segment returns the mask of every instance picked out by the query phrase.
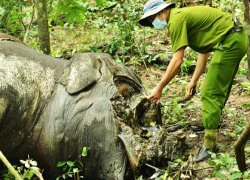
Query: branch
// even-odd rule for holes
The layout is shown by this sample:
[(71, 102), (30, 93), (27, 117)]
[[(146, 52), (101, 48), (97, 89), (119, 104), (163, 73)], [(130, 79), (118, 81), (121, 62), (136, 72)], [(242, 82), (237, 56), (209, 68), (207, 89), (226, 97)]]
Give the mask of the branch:
[[(246, 23), (246, 30), (248, 33), (248, 39), (249, 37), (250, 38), (250, 31), (249, 27), (250, 29), (250, 15), (249, 10), (250, 12), (250, 7), (249, 7), (250, 5), (249, 0), (245, 0), (243, 1), (244, 5), (244, 20)], [(248, 66), (248, 80), (250, 80), (250, 47), (249, 47), (247, 52)], [(250, 41), (250, 39), (249, 39), (249, 43)]]
[(49, 3), (48, 10), (48, 14), (50, 14), (52, 6), (54, 0), (50, 0)]
[(248, 23), (249, 24), (250, 23), (249, 10), (249, 0), (243, 0), (244, 6), (244, 21)]
[(32, 22), (33, 22), (34, 15), (35, 9), (35, 1), (33, 1), (32, 8), (32, 14), (30, 22), (26, 30), (23, 40), (24, 44), (27, 40), (28, 34), (30, 30)]
[(246, 161), (245, 158), (245, 154), (244, 150), (246, 143), (250, 138), (250, 122), (248, 125), (241, 134), (237, 141), (236, 142), (234, 149), (235, 149), (236, 160), (238, 165), (239, 170), (242, 172), (246, 171), (247, 169)]
[(160, 169), (156, 167), (146, 163), (145, 165), (153, 169), (157, 172), (161, 172), (165, 173), (165, 171)]
[(23, 180), (23, 179), (20, 175), (14, 168), (6, 158), (0, 150), (0, 159), (5, 165), (8, 169), (10, 173), (14, 176), (16, 180)]

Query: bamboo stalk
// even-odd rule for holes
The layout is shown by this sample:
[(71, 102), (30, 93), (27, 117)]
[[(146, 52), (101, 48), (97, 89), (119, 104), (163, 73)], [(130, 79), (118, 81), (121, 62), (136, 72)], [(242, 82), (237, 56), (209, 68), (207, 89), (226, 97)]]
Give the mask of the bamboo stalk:
[(8, 169), (10, 173), (14, 176), (16, 180), (23, 180), (23, 179), (20, 175), (14, 168), (3, 154), (0, 150), (0, 159)]

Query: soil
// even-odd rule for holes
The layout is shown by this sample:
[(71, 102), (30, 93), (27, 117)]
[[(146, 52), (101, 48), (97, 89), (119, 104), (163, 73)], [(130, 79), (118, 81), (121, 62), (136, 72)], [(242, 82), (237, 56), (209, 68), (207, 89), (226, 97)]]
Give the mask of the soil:
[[(163, 117), (163, 126), (166, 126), (174, 131), (181, 131), (186, 138), (186, 142), (188, 146), (187, 151), (182, 160), (190, 163), (183, 174), (188, 176), (185, 178), (183, 175), (183, 179), (190, 179), (188, 178), (197, 179), (203, 179), (207, 177), (211, 177), (212, 171), (215, 169), (206, 161), (198, 163), (193, 163), (191, 157), (198, 152), (199, 148), (202, 144), (204, 131), (202, 129), (201, 111), (202, 105), (200, 100), (202, 83), (205, 76), (205, 72), (201, 77), (198, 85), (196, 94), (190, 101), (180, 104), (184, 110), (183, 116), (184, 125), (180, 125), (178, 121), (171, 123), (168, 122), (168, 117)], [(218, 135), (217, 144), (219, 148), (219, 153), (228, 153), (232, 156), (235, 156), (233, 146), (239, 135), (242, 131), (242, 127), (250, 121), (250, 107), (245, 106), (243, 105), (250, 102), (250, 95), (240, 83), (248, 81), (245, 75), (237, 75), (234, 81), (230, 96), (224, 109), (218, 131)], [(162, 69), (154, 65), (148, 65), (147, 67), (143, 66), (138, 67), (135, 69), (138, 73), (146, 90), (150, 94), (151, 89), (158, 83), (166, 68), (166, 64)], [(168, 86), (167, 92), (162, 94), (161, 102), (170, 102), (176, 99), (183, 99), (186, 85), (191, 78), (191, 75), (185, 76), (176, 75), (175, 79), (172, 80)], [(194, 125), (201, 128), (200, 130), (193, 129)], [(250, 152), (246, 152), (246, 157), (250, 158)], [(242, 62), (240, 65), (246, 67), (246, 62)], [(250, 141), (246, 146), (250, 146)], [(171, 116), (170, 112), (169, 116)]]

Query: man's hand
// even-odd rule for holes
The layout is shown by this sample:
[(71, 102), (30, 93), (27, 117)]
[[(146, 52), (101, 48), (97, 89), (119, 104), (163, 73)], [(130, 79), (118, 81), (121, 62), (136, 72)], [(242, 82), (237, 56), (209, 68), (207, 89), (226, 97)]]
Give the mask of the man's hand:
[(194, 87), (195, 89), (196, 84), (195, 83), (191, 81), (187, 86), (186, 89), (186, 95), (187, 97), (192, 95), (192, 91)]
[(192, 91), (195, 86), (196, 86), (197, 82), (201, 75), (203, 73), (207, 63), (209, 55), (209, 53), (205, 54), (203, 54), (199, 53), (198, 56), (195, 70), (191, 80), (189, 84), (187, 85), (186, 90), (186, 96), (190, 96), (192, 95)]
[(160, 102), (160, 98), (162, 93), (162, 89), (156, 86), (157, 87), (153, 88), (151, 94), (146, 98), (153, 102), (158, 103)]

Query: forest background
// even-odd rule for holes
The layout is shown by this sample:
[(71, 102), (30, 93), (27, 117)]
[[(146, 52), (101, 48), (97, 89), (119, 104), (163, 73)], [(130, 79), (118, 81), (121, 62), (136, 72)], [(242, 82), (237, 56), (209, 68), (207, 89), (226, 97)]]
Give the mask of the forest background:
[[(111, 54), (114, 60), (118, 63), (124, 64), (134, 70), (142, 80), (144, 86), (148, 93), (154, 87), (161, 77), (171, 57), (171, 43), (165, 31), (157, 31), (152, 28), (146, 28), (139, 26), (138, 21), (142, 14), (142, 10), (146, 0), (32, 0), (0, 0), (0, 32), (6, 33), (11, 35), (38, 51), (45, 53), (57, 58), (70, 59), (75, 53), (90, 52), (98, 52)], [(241, 178), (246, 179), (250, 178), (250, 171), (240, 172), (237, 166), (233, 149), (234, 143), (246, 125), (250, 118), (250, 82), (246, 78), (250, 79), (249, 64), (249, 59), (246, 55), (240, 65), (232, 91), (232, 94), (224, 110), (222, 126), (220, 130), (221, 137), (220, 141), (221, 151), (219, 154), (213, 154), (212, 159), (208, 166), (213, 168), (204, 167), (204, 171), (196, 173), (196, 177), (215, 177), (223, 179), (236, 179)], [(164, 124), (171, 126), (177, 126), (185, 130), (191, 123), (200, 121), (200, 116), (201, 104), (199, 100), (202, 81), (198, 84), (197, 91), (197, 95), (190, 101), (186, 103), (177, 103), (178, 98), (183, 97), (185, 92), (185, 88), (195, 67), (196, 53), (187, 48), (184, 62), (176, 78), (168, 87), (164, 89), (164, 94), (162, 98), (163, 114)], [(249, 0), (174, 0), (178, 7), (198, 5), (207, 5), (233, 14), (241, 20), (247, 30), (249, 30), (250, 19), (249, 14)], [(163, 173), (156, 171), (154, 179), (171, 177), (170, 169), (166, 168)], [(66, 178), (78, 172), (73, 172), (74, 163), (72, 166), (68, 165), (67, 169), (69, 173), (62, 174), (61, 178)], [(185, 158), (180, 157), (171, 165), (181, 168), (185, 163)], [(187, 137), (191, 139), (193, 144), (199, 142), (194, 133), (189, 131), (185, 131)], [(28, 169), (25, 165), (28, 161), (23, 161), (23, 165), (16, 165), (23, 168), (20, 173), (25, 173), (30, 172), (31, 165)], [(250, 148), (248, 143), (245, 149), (248, 159), (246, 164), (250, 165)], [(191, 177), (193, 175), (186, 173), (194, 169), (188, 167), (185, 172), (181, 172), (182, 176)], [(9, 173), (5, 171), (3, 177), (8, 177)], [(191, 152), (196, 150), (190, 149)]]

